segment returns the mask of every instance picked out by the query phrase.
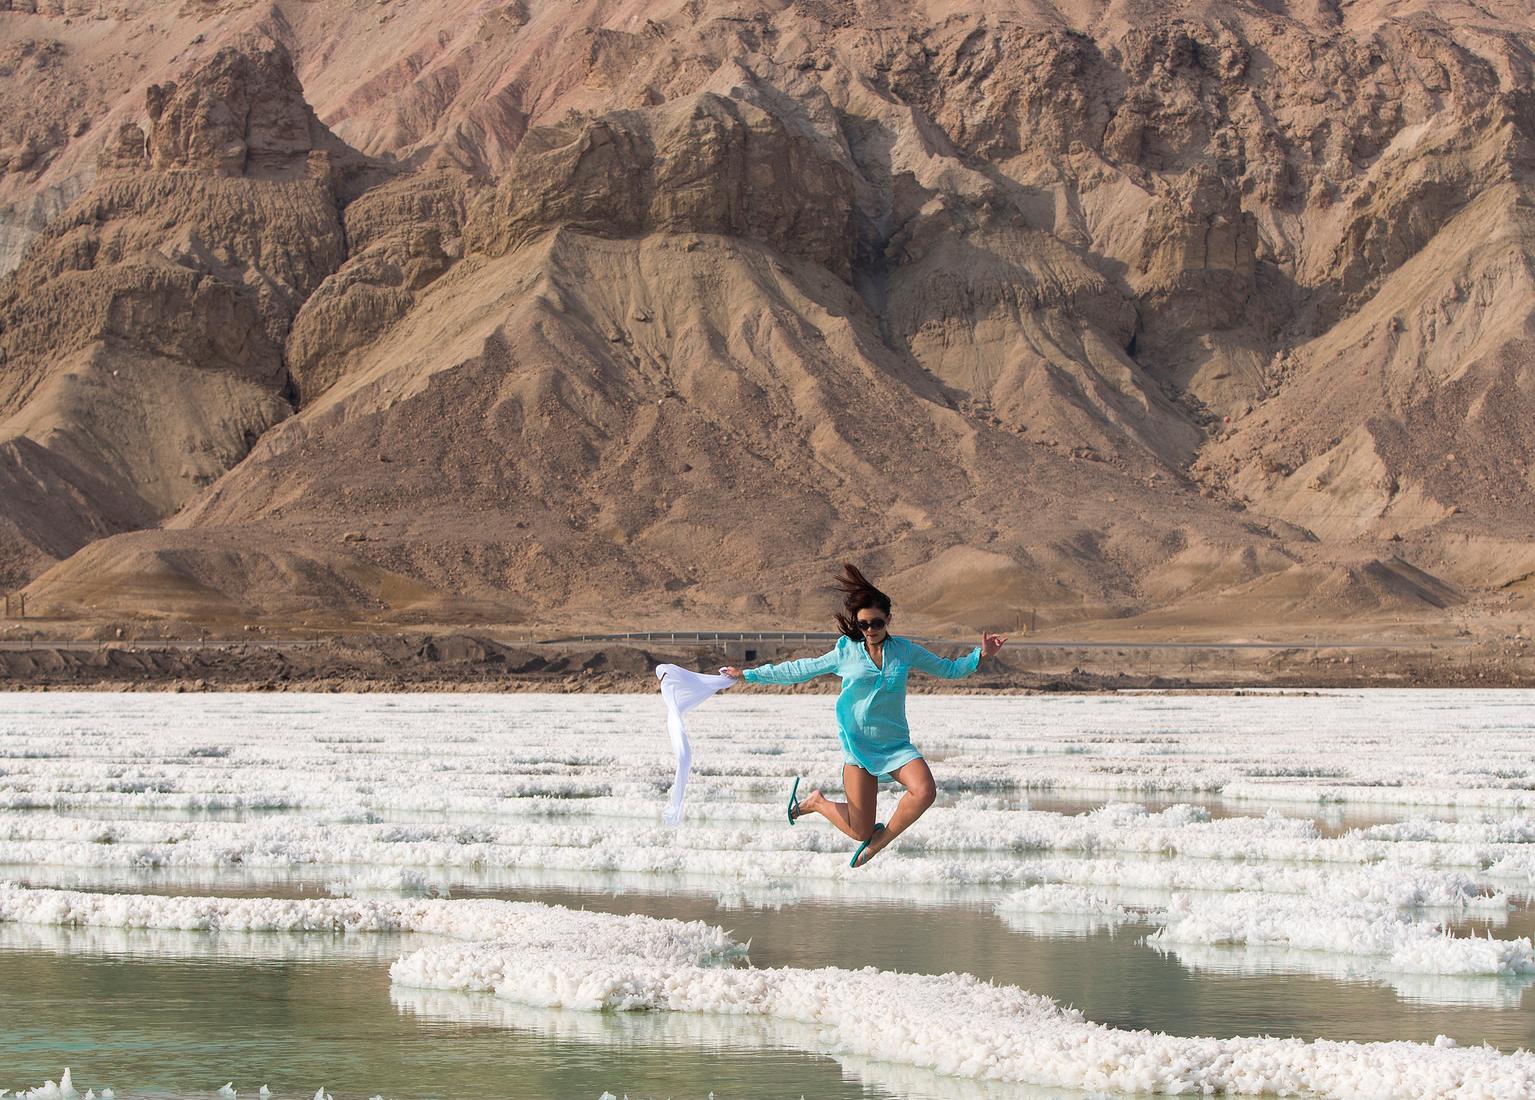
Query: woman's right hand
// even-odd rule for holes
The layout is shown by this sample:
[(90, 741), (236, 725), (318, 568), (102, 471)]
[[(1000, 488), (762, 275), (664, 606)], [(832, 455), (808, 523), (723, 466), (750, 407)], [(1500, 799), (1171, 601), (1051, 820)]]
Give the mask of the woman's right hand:
[(734, 666), (727, 666), (720, 669), (720, 673), (735, 679), (740, 679), (742, 675), (742, 670)]

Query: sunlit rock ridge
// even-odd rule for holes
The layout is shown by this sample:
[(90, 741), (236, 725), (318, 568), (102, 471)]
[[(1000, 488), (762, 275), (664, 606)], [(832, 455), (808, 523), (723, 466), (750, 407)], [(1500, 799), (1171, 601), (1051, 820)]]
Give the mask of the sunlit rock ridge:
[(1126, 620), (1118, 628), (1244, 636), (1320, 625), (1351, 634), (1510, 611), (1535, 583), (1535, 395), (1531, 202), (1535, 14), (1521, 4), (854, 2), (186, 3), (0, 0), (0, 508), (0, 582), (54, 613), (92, 620), (163, 616), (202, 621), (782, 626), (820, 622), (828, 563), (852, 558), (883, 581), (910, 622), (941, 629)]

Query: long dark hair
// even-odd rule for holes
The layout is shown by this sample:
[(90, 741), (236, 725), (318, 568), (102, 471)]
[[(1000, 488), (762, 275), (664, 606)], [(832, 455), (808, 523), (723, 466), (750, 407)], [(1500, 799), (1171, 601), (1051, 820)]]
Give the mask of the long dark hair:
[(866, 608), (878, 608), (888, 617), (891, 612), (891, 602), (889, 597), (877, 588), (852, 563), (844, 563), (842, 572), (833, 582), (835, 588), (844, 594), (843, 611), (835, 615), (841, 633), (856, 641), (863, 641), (863, 635), (856, 625), (857, 612)]

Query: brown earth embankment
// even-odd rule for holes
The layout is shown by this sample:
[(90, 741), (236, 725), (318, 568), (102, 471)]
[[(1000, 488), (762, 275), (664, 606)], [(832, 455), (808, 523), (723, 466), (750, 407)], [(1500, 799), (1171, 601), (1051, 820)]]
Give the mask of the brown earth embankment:
[[(163, 642), (34, 643), (26, 648), (0, 649), (0, 690), (335, 691), (646, 692), (655, 690), (654, 667), (664, 661), (702, 670), (745, 661), (724, 647), (686, 645), (649, 647), (598, 643), (511, 643), (469, 634), (373, 635), (301, 642)], [(940, 693), (1354, 687), (1535, 687), (1535, 656), (1520, 639), (1392, 647), (1274, 648), (1033, 645), (1009, 648), (962, 682), (914, 678), (908, 689), (915, 694)], [(790, 687), (753, 690), (817, 693), (836, 691), (835, 679)], [(802, 654), (792, 646), (762, 657), (766, 661)]]

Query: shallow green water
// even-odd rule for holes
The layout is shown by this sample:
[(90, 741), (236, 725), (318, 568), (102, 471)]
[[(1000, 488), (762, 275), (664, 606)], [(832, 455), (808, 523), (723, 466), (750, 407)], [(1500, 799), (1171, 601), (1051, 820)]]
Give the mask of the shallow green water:
[[(410, 937), (320, 937), (310, 958), (297, 937), (262, 935), (224, 937), (187, 933), (18, 929), (0, 928), (0, 964), (8, 991), (0, 1007), (7, 1084), (34, 1085), (72, 1064), (77, 1088), (115, 1086), (121, 1096), (208, 1096), (230, 1079), (245, 1096), (267, 1082), (277, 1096), (309, 1096), (319, 1086), (338, 1096), (503, 1097), (509, 1100), (599, 1096), (604, 1090), (639, 1097), (961, 1097), (993, 1095), (985, 1086), (892, 1067), (863, 1070), (793, 1048), (807, 1037), (769, 1021), (659, 1014), (596, 1014), (530, 1009), (491, 997), (394, 988), (387, 978), (388, 963), (413, 943)], [(1005, 1094), (1038, 1097), (1081, 1094), (1011, 1090)]]
[(659, 1034), (570, 1036), (557, 1013), (475, 1017), (475, 998), (432, 996), (392, 1000), (386, 960), (284, 961), (223, 956), (189, 959), (68, 954), (3, 955), (12, 994), (0, 1009), (9, 1083), (37, 1082), (69, 1063), (76, 1067), (76, 1086), (115, 1084), (136, 1094), (207, 1095), (232, 1078), (243, 1093), (268, 1082), (278, 1095), (307, 1095), (321, 1086), (338, 1095), (485, 1096), (532, 1098), (598, 1095), (606, 1089), (680, 1096), (704, 1095), (712, 1089), (737, 1096), (750, 1081), (772, 1080), (784, 1086), (775, 1095), (859, 1096), (861, 1089), (843, 1086), (836, 1063), (790, 1051), (731, 1050), (724, 1040), (714, 1050), (694, 1048), (687, 1034), (685, 1055)]
[[(310, 1096), (320, 1086), (340, 1097), (598, 1097), (603, 1091), (647, 1097), (948, 1097), (992, 1095), (988, 1087), (893, 1067), (846, 1064), (804, 1050), (816, 1042), (804, 1029), (767, 1021), (660, 1014), (598, 1014), (525, 1009), (486, 995), (442, 994), (391, 987), (388, 964), (420, 940), (399, 936), (300, 936), (61, 929), (0, 925), (0, 1019), (6, 1087), (35, 1085), (72, 1065), (78, 1087), (112, 1085), (123, 1095), (205, 1096), (230, 1079), (244, 1096), (267, 1082), (278, 1096)], [(1250, 952), (1203, 952), (1196, 966), (1145, 946), (1143, 924), (1096, 930), (1059, 919), (1013, 928), (984, 906), (806, 901), (780, 908), (731, 908), (708, 896), (570, 889), (459, 888), (453, 894), (537, 900), (578, 908), (705, 920), (750, 941), (755, 966), (865, 966), (916, 972), (963, 971), (1048, 994), (1111, 1026), (1207, 1035), (1268, 1034), (1360, 1040), (1450, 1037), (1510, 1049), (1535, 1046), (1535, 996), (1523, 983), (1488, 980), (1464, 986), (1460, 1005), (1420, 1004), (1421, 987), (1290, 973), (1253, 973), (1264, 961)], [(316, 892), (313, 883), (264, 880), (248, 890), (268, 896)], [(169, 892), (232, 893), (215, 875), (205, 882), (182, 880)], [(95, 884), (100, 888), (145, 890), (151, 874)], [(1081, 1096), (1009, 1088), (996, 1096)]]

